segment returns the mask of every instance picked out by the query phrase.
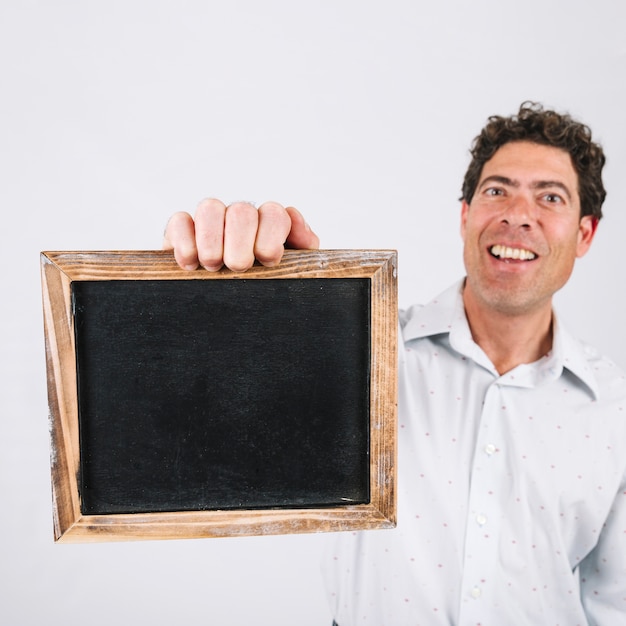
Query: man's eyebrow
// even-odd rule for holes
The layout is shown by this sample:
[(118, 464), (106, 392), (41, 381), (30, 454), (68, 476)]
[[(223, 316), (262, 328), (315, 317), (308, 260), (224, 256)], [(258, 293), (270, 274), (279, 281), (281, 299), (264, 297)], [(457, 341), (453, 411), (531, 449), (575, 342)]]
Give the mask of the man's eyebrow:
[(479, 185), (479, 189), (490, 183), (498, 183), (509, 186), (514, 187), (519, 187), (520, 185), (519, 181), (513, 180), (508, 177), (500, 175), (490, 175), (481, 181)]
[(572, 197), (571, 193), (567, 186), (563, 183), (559, 181), (549, 180), (544, 181), (538, 181), (531, 186), (535, 189), (546, 189), (555, 187), (561, 189), (565, 194), (571, 202)]

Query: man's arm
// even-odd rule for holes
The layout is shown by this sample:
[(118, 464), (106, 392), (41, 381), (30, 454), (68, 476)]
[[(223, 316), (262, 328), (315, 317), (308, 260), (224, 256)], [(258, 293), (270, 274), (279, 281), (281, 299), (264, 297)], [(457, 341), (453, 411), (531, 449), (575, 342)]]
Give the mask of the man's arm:
[(599, 541), (594, 549), (582, 562), (580, 566), (581, 597), (589, 623), (598, 626), (612, 626), (626, 623), (626, 474), (625, 474), (606, 522), (601, 530)]
[(173, 250), (177, 263), (184, 269), (193, 270), (200, 266), (210, 271), (217, 271), (224, 265), (234, 271), (244, 271), (251, 268), (256, 258), (262, 265), (273, 266), (280, 262), (285, 248), (314, 249), (319, 248), (319, 239), (306, 223), (302, 215), (294, 207), (286, 207), (274, 202), (263, 203), (257, 210), (251, 203), (239, 202), (227, 206), (217, 199), (204, 199), (198, 206), (194, 217), (184, 212), (175, 213), (168, 222), (164, 236), (163, 249)]

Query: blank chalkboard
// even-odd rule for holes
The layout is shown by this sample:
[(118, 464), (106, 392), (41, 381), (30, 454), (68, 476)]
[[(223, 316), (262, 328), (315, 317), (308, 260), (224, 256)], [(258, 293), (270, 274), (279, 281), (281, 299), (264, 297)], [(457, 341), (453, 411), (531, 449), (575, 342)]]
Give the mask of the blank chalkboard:
[(278, 279), (230, 281), (84, 281), (72, 285), (77, 353), (82, 508), (83, 514), (334, 505), (369, 502), (369, 281), (365, 279)]
[(183, 272), (167, 252), (42, 253), (42, 263), (52, 441), (56, 539), (77, 540), (214, 536), (388, 527), (395, 523), (395, 253), (387, 251), (290, 252), (278, 269), (256, 266), (250, 272)]

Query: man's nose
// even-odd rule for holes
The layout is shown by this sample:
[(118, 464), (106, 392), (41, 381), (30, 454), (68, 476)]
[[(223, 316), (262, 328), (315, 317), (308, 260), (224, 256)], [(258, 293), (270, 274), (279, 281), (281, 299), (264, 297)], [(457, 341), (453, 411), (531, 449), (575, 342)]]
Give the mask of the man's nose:
[(502, 221), (507, 223), (511, 226), (522, 227), (531, 227), (536, 221), (537, 217), (536, 213), (537, 209), (532, 199), (522, 194), (519, 194), (512, 198), (503, 212)]

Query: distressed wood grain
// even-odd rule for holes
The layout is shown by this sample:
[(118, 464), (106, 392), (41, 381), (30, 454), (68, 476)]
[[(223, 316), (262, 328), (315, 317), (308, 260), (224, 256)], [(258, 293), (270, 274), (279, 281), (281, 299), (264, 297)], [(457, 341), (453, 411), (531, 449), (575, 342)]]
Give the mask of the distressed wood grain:
[[(42, 252), (41, 257), (42, 286), (50, 426), (54, 537), (56, 541), (71, 542), (215, 537), (393, 528), (396, 522), (397, 318), (397, 263), (395, 250), (323, 250), (319, 251), (286, 251), (283, 261), (273, 269), (256, 265), (246, 272), (236, 273), (226, 269), (211, 273), (202, 269), (191, 272), (180, 269), (169, 251), (76, 251)], [(370, 501), (365, 504), (326, 507), (244, 510), (219, 510), (85, 515), (81, 511), (81, 496), (79, 490), (80, 447), (74, 318), (70, 293), (74, 281), (175, 280), (245, 280), (269, 278), (366, 278), (371, 281), (370, 406)]]

